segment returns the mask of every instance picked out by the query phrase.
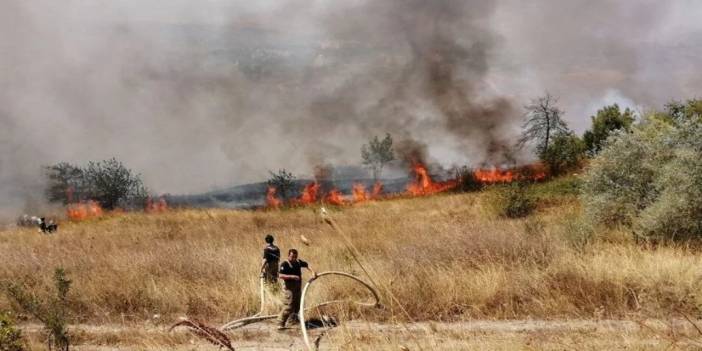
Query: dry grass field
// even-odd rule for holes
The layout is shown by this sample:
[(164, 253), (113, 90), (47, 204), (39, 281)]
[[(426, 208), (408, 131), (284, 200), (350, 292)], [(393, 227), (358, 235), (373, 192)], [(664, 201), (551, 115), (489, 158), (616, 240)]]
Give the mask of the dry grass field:
[[(698, 317), (702, 308), (702, 257), (694, 247), (678, 246), (647, 247), (634, 243), (628, 234), (618, 231), (587, 231), (580, 221), (580, 206), (574, 194), (558, 194), (557, 183), (537, 185), (535, 189), (542, 197), (536, 213), (524, 219), (501, 219), (492, 208), (495, 190), (364, 203), (328, 211), (360, 252), (362, 261), (379, 285), (385, 308), (378, 310), (360, 309), (350, 304), (332, 308), (332, 313), (342, 320), (391, 326), (401, 323), (450, 326), (477, 320), (503, 321), (516, 320), (679, 320), (685, 316)], [(271, 211), (173, 210), (160, 214), (119, 214), (76, 223), (63, 223), (57, 235), (44, 236), (31, 229), (10, 229), (0, 233), (0, 280), (18, 282), (40, 295), (49, 289), (54, 268), (64, 267), (73, 283), (69, 301), (74, 322), (90, 325), (149, 325), (162, 331), (147, 337), (135, 332), (114, 332), (108, 337), (83, 333), (83, 340), (93, 340), (93, 345), (137, 344), (139, 349), (177, 348), (195, 349), (184, 334), (168, 335), (161, 329), (181, 316), (195, 317), (216, 324), (255, 313), (258, 308), (258, 270), (264, 234), (273, 233), (282, 251), (294, 247), (317, 271), (338, 270), (364, 276), (337, 232), (323, 222), (315, 207)], [(634, 322), (635, 328), (597, 330), (568, 327), (533, 331), (492, 329), (442, 330), (420, 333), (405, 328), (396, 333), (382, 332), (382, 328), (334, 330), (329, 336), (333, 349), (360, 350), (396, 349), (405, 343), (409, 349), (564, 349), (563, 345), (583, 345), (589, 348), (665, 349), (670, 331), (666, 327), (647, 329)], [(331, 279), (317, 285), (311, 297), (316, 301), (332, 299), (365, 299), (364, 292), (348, 281)], [(273, 339), (269, 332), (250, 330), (232, 337), (254, 344), (258, 333)], [(0, 310), (13, 308), (5, 296), (0, 295)], [(301, 235), (309, 239), (310, 245), (302, 244)]]

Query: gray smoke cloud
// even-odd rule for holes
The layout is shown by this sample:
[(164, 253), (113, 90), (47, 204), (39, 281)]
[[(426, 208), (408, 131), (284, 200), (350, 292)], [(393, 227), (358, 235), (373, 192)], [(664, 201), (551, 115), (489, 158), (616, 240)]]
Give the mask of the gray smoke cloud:
[(518, 132), (523, 103), (547, 90), (560, 98), (571, 126), (580, 132), (589, 124), (589, 115), (605, 103), (617, 102), (635, 106), (657, 105), (671, 98), (693, 97), (702, 84), (694, 64), (700, 60), (700, 27), (694, 19), (702, 15), (702, 5), (691, 0), (623, 2), (611, 0), (589, 1), (515, 1), (440, 0), (270, 1), (155, 1), (7, 0), (0, 7), (0, 207), (21, 207), (26, 198), (36, 198), (42, 189), (41, 166), (61, 161), (78, 163), (116, 157), (142, 175), (147, 185), (156, 192), (187, 193), (265, 179), (268, 169), (286, 168), (298, 174), (311, 174), (316, 164), (358, 164), (360, 146), (371, 136), (391, 132), (398, 140), (407, 139), (423, 145), (428, 156), (440, 163), (500, 164)]

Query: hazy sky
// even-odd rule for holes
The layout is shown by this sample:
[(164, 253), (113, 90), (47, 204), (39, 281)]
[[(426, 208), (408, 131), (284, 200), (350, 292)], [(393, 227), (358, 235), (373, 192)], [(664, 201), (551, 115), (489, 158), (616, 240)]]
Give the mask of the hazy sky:
[(425, 144), (432, 159), (443, 164), (501, 164), (501, 153), (518, 132), (523, 104), (546, 91), (559, 97), (570, 126), (580, 133), (589, 125), (589, 116), (604, 104), (618, 102), (641, 110), (658, 106), (670, 99), (698, 97), (702, 80), (696, 66), (702, 61), (702, 2), (690, 0), (653, 1), (577, 0), (568, 1), (374, 0), (157, 1), (153, 0), (4, 0), (0, 8), (0, 207), (18, 206), (28, 194), (41, 192), (40, 166), (61, 161), (80, 163), (115, 156), (143, 176), (148, 186), (156, 192), (189, 193), (265, 179), (268, 169), (286, 168), (298, 174), (310, 174), (315, 163), (357, 164), (360, 146), (371, 135), (389, 132), (397, 137)]

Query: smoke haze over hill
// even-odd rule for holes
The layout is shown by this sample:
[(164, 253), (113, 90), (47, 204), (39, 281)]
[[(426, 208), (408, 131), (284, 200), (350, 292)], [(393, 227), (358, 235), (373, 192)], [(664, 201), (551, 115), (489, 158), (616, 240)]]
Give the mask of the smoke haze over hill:
[(371, 136), (391, 132), (398, 141), (405, 138), (425, 145), (428, 156), (442, 164), (500, 164), (519, 130), (522, 104), (547, 90), (560, 98), (570, 125), (580, 132), (589, 125), (589, 115), (604, 104), (615, 102), (641, 108), (664, 103), (667, 99), (694, 97), (702, 86), (702, 79), (694, 67), (702, 58), (702, 4), (691, 0), (622, 2), (611, 0), (589, 1), (446, 0), (262, 1), (210, 1), (7, 0), (0, 7), (0, 207), (17, 206), (42, 187), (40, 166), (61, 161), (79, 163), (115, 156), (143, 176), (146, 184), (157, 192), (188, 193), (264, 179), (269, 169), (284, 168), (309, 175), (316, 163), (358, 164), (360, 146)]

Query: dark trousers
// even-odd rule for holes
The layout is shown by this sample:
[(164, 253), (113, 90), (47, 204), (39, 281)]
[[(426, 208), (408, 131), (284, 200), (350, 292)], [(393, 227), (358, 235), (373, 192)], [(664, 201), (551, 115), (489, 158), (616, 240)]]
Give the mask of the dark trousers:
[(295, 314), (299, 313), (301, 296), (301, 286), (299, 283), (291, 286), (286, 286), (283, 290), (283, 302), (284, 306), (278, 317), (278, 322), (280, 326), (284, 326), (291, 314), (295, 313)]
[(278, 275), (278, 261), (272, 261), (274, 262), (270, 262), (266, 263), (264, 270), (264, 282), (269, 285), (277, 285)]

